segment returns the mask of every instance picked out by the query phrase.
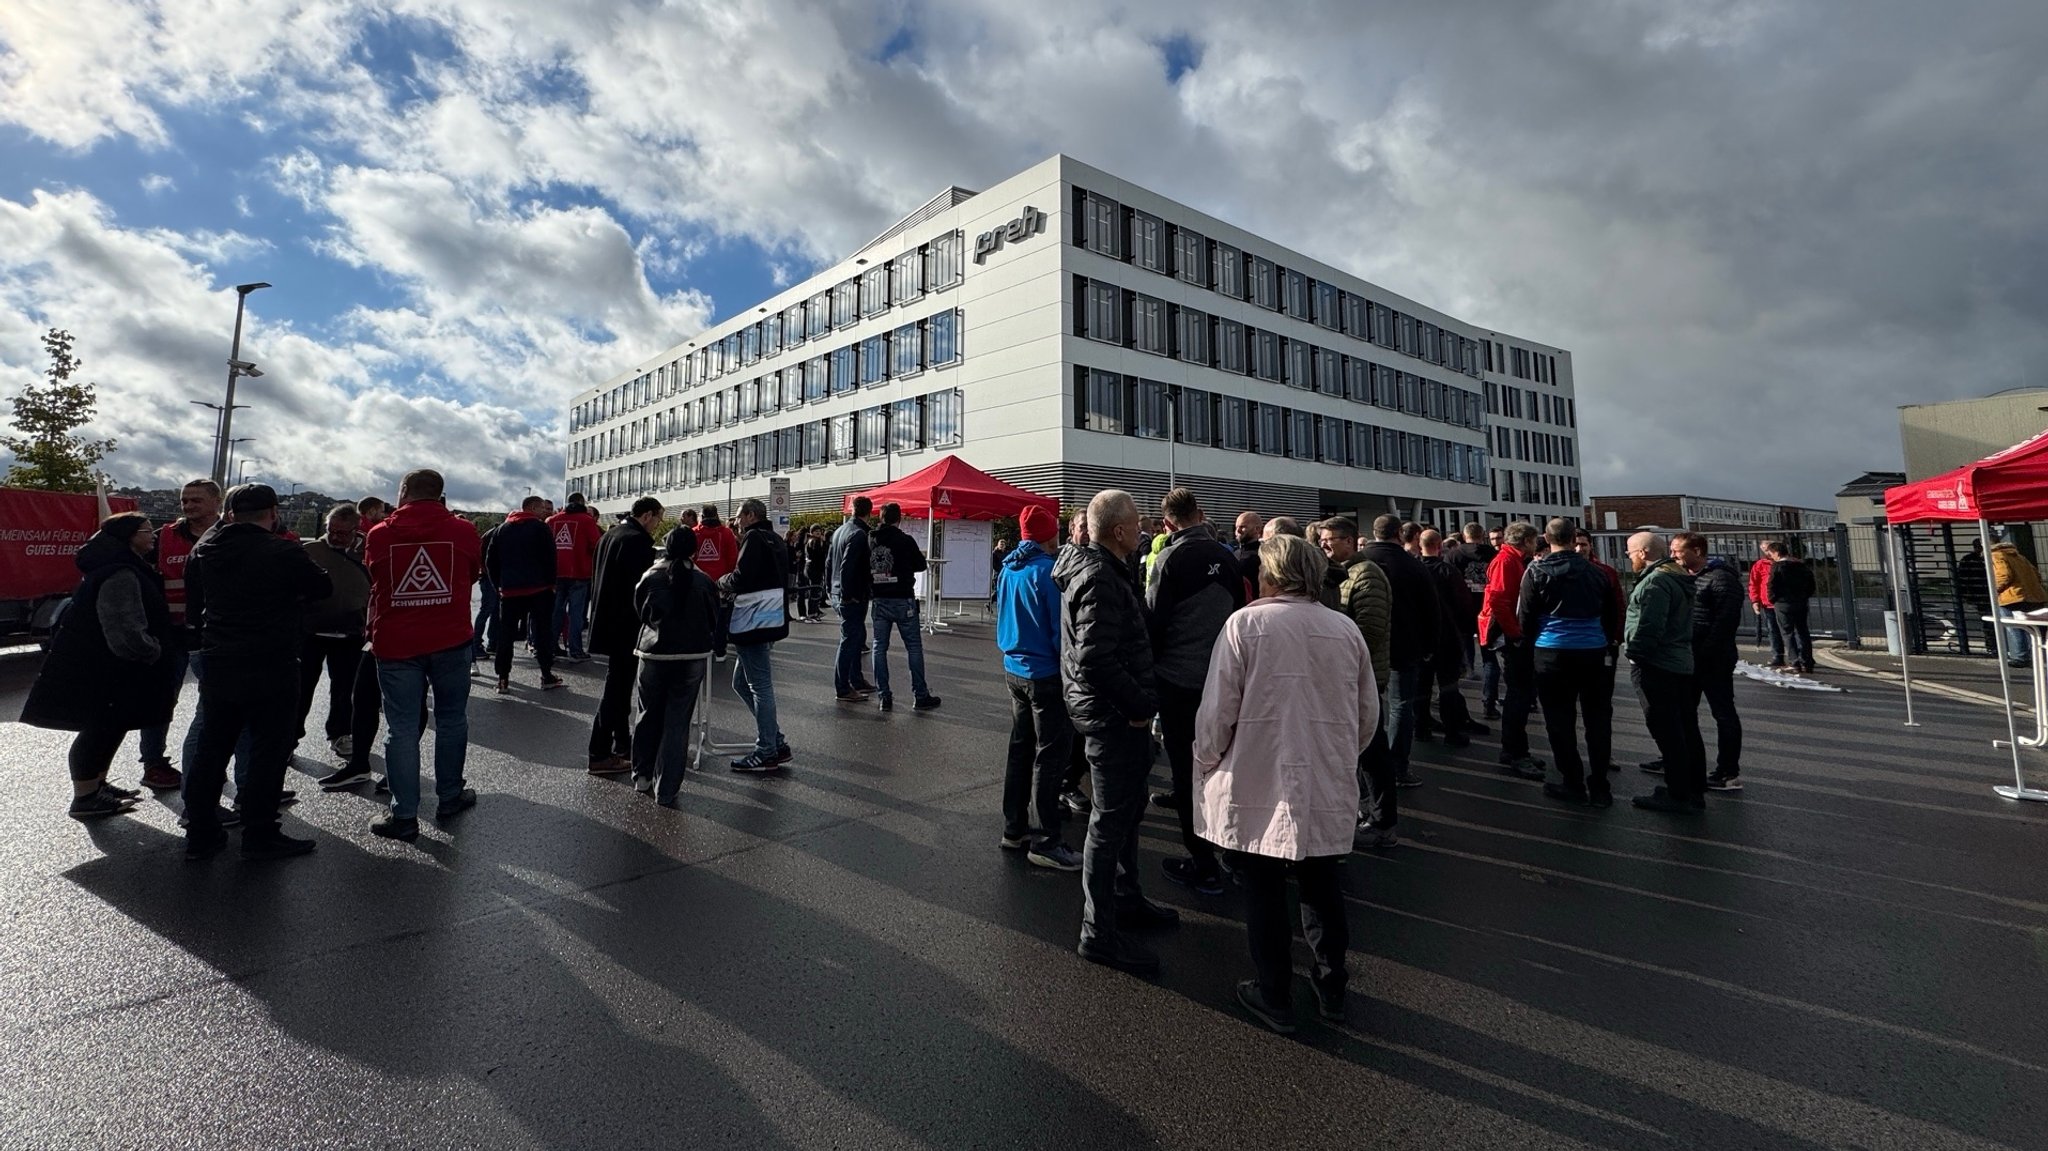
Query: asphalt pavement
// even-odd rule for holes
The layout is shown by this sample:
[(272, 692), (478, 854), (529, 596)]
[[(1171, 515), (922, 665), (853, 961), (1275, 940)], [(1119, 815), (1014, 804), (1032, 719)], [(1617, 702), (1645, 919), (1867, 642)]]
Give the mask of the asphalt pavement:
[[(1693, 819), (1562, 807), (1495, 769), (1489, 738), (1462, 752), (1418, 744), (1419, 789), (1403, 792), (1402, 847), (1350, 859), (1352, 1020), (1339, 1028), (1316, 1023), (1303, 985), (1299, 1036), (1269, 1034), (1234, 1005), (1234, 982), (1249, 975), (1238, 892), (1207, 900), (1165, 882), (1157, 865), (1178, 843), (1167, 813), (1147, 817), (1142, 858), (1147, 892), (1183, 911), (1181, 926), (1155, 933), (1163, 976), (1137, 979), (1077, 959), (1078, 877), (1036, 869), (997, 847), (1008, 700), (985, 626), (934, 638), (927, 648), (939, 712), (883, 714), (831, 700), (831, 626), (801, 626), (776, 656), (783, 725), (797, 756), (786, 776), (693, 775), (674, 813), (583, 766), (602, 662), (567, 668), (568, 689), (542, 694), (525, 659), (514, 697), (472, 696), (470, 775), (480, 806), (410, 846), (370, 836), (371, 795), (319, 793), (311, 779), (330, 766), (317, 736), (293, 772), (287, 829), (320, 841), (309, 859), (186, 864), (169, 803), (87, 827), (65, 817), (64, 735), (0, 723), (0, 1148), (1192, 1147), (1966, 1148), (2047, 1146), (2048, 811), (1993, 796), (2010, 771), (1985, 708), (1939, 697), (1919, 700), (1920, 729), (1902, 728), (1896, 688), (1858, 679), (1841, 695), (1737, 683), (1749, 739), (1743, 791)], [(1648, 759), (1649, 743), (1625, 686), (1616, 717), (1619, 760)], [(15, 715), (36, 659), (0, 657), (0, 715)], [(722, 685), (715, 714), (727, 739), (743, 714)], [(1652, 782), (1629, 766), (1617, 783), (1623, 798)], [(133, 783), (132, 741), (116, 780)]]

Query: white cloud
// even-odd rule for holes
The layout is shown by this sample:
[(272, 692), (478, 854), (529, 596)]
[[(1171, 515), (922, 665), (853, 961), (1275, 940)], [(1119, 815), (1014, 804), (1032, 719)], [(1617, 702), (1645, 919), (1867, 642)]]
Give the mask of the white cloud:
[(153, 196), (176, 189), (176, 182), (172, 177), (158, 173), (151, 173), (141, 178), (139, 184), (146, 194)]

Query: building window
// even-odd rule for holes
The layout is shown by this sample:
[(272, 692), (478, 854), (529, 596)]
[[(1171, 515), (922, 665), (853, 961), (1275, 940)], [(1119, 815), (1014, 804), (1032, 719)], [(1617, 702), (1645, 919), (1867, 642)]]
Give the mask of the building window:
[(1215, 335), (1215, 366), (1224, 371), (1242, 375), (1247, 371), (1245, 326), (1236, 321), (1219, 318), (1216, 322)]
[(899, 453), (920, 450), (923, 446), (924, 427), (923, 402), (920, 397), (901, 399), (890, 405), (891, 437), (891, 450)]
[(884, 312), (890, 307), (890, 275), (888, 265), (873, 265), (861, 275), (862, 284), (860, 290), (862, 314), (870, 317)]
[(741, 333), (741, 364), (750, 365), (759, 362), (761, 350), (761, 330), (759, 324), (747, 326)]
[(803, 394), (806, 401), (816, 401), (824, 399), (829, 394), (829, 379), (828, 362), (825, 357), (819, 356), (806, 361), (803, 367)]
[(839, 395), (854, 391), (858, 384), (856, 347), (849, 345), (832, 350), (830, 354), (830, 377), (832, 394)]
[(1118, 240), (1120, 207), (1116, 202), (1086, 191), (1078, 191), (1080, 235), (1076, 238), (1083, 248), (1114, 258), (1121, 258)]
[(785, 347), (796, 347), (806, 340), (805, 314), (805, 306), (801, 301), (786, 308), (782, 314), (784, 341)]
[(746, 381), (739, 386), (738, 418), (742, 420), (751, 420), (756, 416), (758, 409), (759, 391), (760, 385), (758, 379)]
[(1179, 392), (1177, 401), (1178, 415), (1176, 431), (1180, 442), (1202, 446), (1211, 446), (1215, 443), (1213, 401), (1211, 394), (1202, 390), (1182, 387)]
[(1276, 333), (1254, 329), (1251, 333), (1251, 362), (1252, 374), (1262, 380), (1277, 382), (1283, 378), (1283, 339)]
[(926, 396), (924, 407), (926, 423), (925, 440), (927, 446), (934, 449), (960, 446), (963, 435), (963, 400), (960, 390), (948, 390)]
[(708, 396), (708, 427), (714, 429), (721, 428), (726, 421), (726, 393), (723, 389)]
[(1175, 273), (1182, 281), (1201, 287), (1209, 286), (1210, 268), (1206, 239), (1198, 233), (1176, 227), (1175, 232)]
[[(781, 312), (776, 312), (762, 322), (763, 334), (763, 355), (770, 357), (780, 354), (783, 346), (782, 341), (783, 318)], [(672, 378), (670, 391), (674, 390)]]
[(801, 426), (792, 425), (781, 429), (776, 434), (779, 440), (779, 468), (786, 470), (793, 470), (802, 466), (805, 462), (803, 454), (803, 430)]
[(1261, 455), (1284, 455), (1286, 450), (1286, 409), (1270, 403), (1256, 404), (1256, 416), (1254, 422), (1256, 434), (1254, 449)]
[(1244, 299), (1243, 256), (1238, 249), (1218, 242), (1212, 245), (1213, 289), (1219, 293), (1234, 299)]
[(855, 458), (854, 430), (854, 417), (851, 413), (830, 418), (830, 458), (835, 462), (846, 462)]
[(1081, 335), (1088, 339), (1121, 345), (1124, 339), (1122, 319), (1122, 293), (1116, 285), (1100, 281), (1082, 280), (1080, 284), (1081, 308)]
[(1175, 310), (1174, 354), (1179, 360), (1205, 366), (1211, 364), (1210, 347), (1210, 318), (1205, 312), (1178, 306)]
[(923, 366), (922, 355), (922, 341), (918, 326), (913, 323), (896, 328), (889, 336), (892, 363), (890, 373), (893, 378), (904, 379), (920, 374)]
[(831, 330), (831, 316), (832, 292), (828, 290), (818, 293), (810, 298), (807, 305), (809, 337), (813, 339), (820, 338)]
[(857, 323), (860, 317), (860, 283), (857, 277), (843, 282), (832, 289), (831, 313), (833, 329), (845, 329)]
[(1291, 269), (1280, 272), (1284, 308), (1288, 316), (1308, 322), (1312, 319), (1312, 311), (1310, 287), (1311, 282), (1305, 274)]
[(960, 283), (963, 273), (963, 242), (961, 233), (957, 231), (933, 238), (928, 247), (928, 262), (926, 280), (928, 289), (935, 292), (952, 288)]
[(1132, 435), (1154, 439), (1167, 439), (1170, 431), (1171, 414), (1169, 408), (1170, 397), (1168, 385), (1156, 381), (1140, 380), (1136, 382)]
[(739, 475), (744, 478), (758, 475), (760, 471), (757, 440), (753, 437), (747, 437), (740, 440), (737, 445), (739, 457)]
[(1140, 351), (1163, 356), (1169, 355), (1171, 350), (1167, 318), (1167, 305), (1163, 300), (1135, 293), (1131, 301), (1132, 346)]
[(782, 399), (782, 378), (780, 372), (771, 372), (761, 378), (757, 409), (764, 415), (779, 411)]
[(1128, 431), (1125, 381), (1120, 374), (1081, 367), (1076, 367), (1076, 384), (1077, 424), (1080, 428), (1122, 435)]
[(1139, 267), (1164, 274), (1170, 272), (1165, 241), (1165, 224), (1156, 217), (1140, 212), (1133, 211), (1129, 220), (1131, 262)]
[(1292, 458), (1308, 460), (1314, 459), (1316, 454), (1316, 439), (1313, 414), (1306, 411), (1292, 410), (1288, 412), (1287, 454)]
[(1342, 357), (1336, 352), (1321, 348), (1313, 348), (1314, 387), (1318, 392), (1340, 398), (1346, 394), (1342, 368)]
[(1348, 464), (1349, 426), (1345, 420), (1319, 415), (1316, 419), (1320, 431), (1318, 457), (1323, 462), (1343, 466)]
[(927, 365), (934, 368), (947, 366), (957, 363), (961, 356), (959, 337), (959, 311), (948, 310), (933, 314), (925, 322), (925, 357)]
[(1359, 468), (1371, 468), (1375, 466), (1376, 429), (1371, 425), (1353, 422), (1350, 426), (1351, 442), (1351, 466)]
[(1285, 380), (1291, 386), (1302, 389), (1311, 389), (1314, 383), (1313, 359), (1314, 347), (1299, 340), (1287, 340), (1285, 354)]
[(876, 458), (886, 455), (889, 450), (889, 409), (885, 404), (860, 410), (857, 432), (857, 454), (863, 458)]
[(828, 463), (831, 457), (828, 453), (828, 421), (819, 420), (803, 424), (804, 449), (803, 458), (808, 466), (818, 466)]
[(1314, 323), (1330, 330), (1340, 330), (1343, 321), (1342, 310), (1344, 293), (1331, 284), (1315, 281), (1313, 285)]
[(1249, 406), (1247, 401), (1240, 397), (1224, 396), (1219, 398), (1219, 448), (1235, 451), (1249, 451), (1251, 446)]
[(888, 349), (886, 337), (878, 335), (866, 338), (859, 344), (859, 361), (860, 381), (863, 387), (885, 382), (888, 377)]
[(1379, 471), (1402, 471), (1401, 453), (1403, 436), (1393, 429), (1378, 428), (1378, 445), (1375, 454), (1375, 466)]
[(924, 261), (919, 253), (908, 253), (890, 262), (892, 298), (899, 306), (921, 299), (924, 293)]
[(1248, 255), (1246, 259), (1249, 299), (1257, 306), (1276, 311), (1280, 310), (1281, 304), (1275, 264), (1270, 260), (1256, 255)]

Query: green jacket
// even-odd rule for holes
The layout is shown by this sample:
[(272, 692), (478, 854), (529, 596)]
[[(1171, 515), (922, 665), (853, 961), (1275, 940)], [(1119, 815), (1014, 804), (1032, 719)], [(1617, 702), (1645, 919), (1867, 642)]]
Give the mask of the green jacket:
[(1379, 565), (1359, 555), (1346, 565), (1337, 588), (1335, 608), (1348, 616), (1357, 624), (1368, 647), (1375, 676), (1383, 691), (1389, 683), (1391, 654), (1390, 629), (1392, 598), (1390, 580)]
[(1625, 652), (1632, 662), (1678, 674), (1693, 674), (1692, 628), (1695, 594), (1694, 577), (1672, 561), (1664, 559), (1645, 571), (1630, 595), (1625, 622)]

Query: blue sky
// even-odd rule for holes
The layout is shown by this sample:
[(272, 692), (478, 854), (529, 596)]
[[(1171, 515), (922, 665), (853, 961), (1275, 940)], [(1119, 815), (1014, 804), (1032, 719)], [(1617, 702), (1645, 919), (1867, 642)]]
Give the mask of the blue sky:
[(17, 0), (0, 8), (0, 391), (12, 392), (41, 371), (40, 332), (68, 327), (103, 395), (98, 433), (118, 437), (117, 480), (164, 485), (204, 468), (211, 424), (185, 400), (218, 396), (237, 282), (260, 279), (244, 353), (266, 367), (237, 426), (270, 478), (347, 494), (388, 490), (407, 467), (442, 466), (459, 500), (485, 507), (560, 481), (560, 410), (571, 394), (840, 256), (949, 183), (978, 188), (1062, 150), (1480, 324), (1573, 350), (1588, 493), (1656, 489), (1817, 504), (1859, 471), (1898, 465), (1895, 407), (2040, 382), (2048, 283), (2039, 218), (2048, 160), (2012, 142), (2042, 136), (2048, 105), (2029, 46), (2048, 39), (2048, 8), (1987, 2), (1942, 11), (1882, 0), (1853, 25), (1770, 1), (1365, 5), (1219, 0), (948, 0), (596, 0), (572, 7), (531, 0), (247, 0)]

